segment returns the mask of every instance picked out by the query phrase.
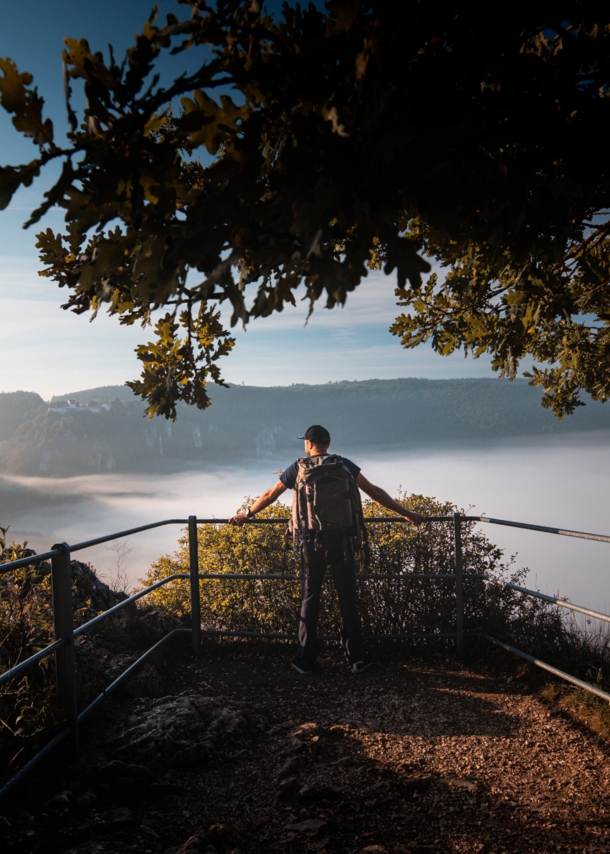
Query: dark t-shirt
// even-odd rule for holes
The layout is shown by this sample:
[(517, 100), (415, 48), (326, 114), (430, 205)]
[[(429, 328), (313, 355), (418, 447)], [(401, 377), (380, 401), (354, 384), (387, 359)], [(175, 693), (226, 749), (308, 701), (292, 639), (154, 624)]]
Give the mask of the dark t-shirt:
[[(289, 489), (294, 489), (298, 472), (298, 460), (297, 460), (281, 473), (279, 480)], [(346, 467), (350, 472), (354, 478), (356, 480), (361, 470), (355, 463), (345, 457), (341, 457)]]

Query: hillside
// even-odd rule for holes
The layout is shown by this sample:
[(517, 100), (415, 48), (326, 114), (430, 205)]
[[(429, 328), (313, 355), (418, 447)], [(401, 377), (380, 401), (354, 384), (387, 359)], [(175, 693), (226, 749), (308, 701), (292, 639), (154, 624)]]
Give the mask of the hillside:
[(204, 461), (222, 462), (281, 456), (301, 450), (297, 437), (312, 423), (323, 423), (342, 447), (410, 447), (430, 443), (610, 429), (610, 407), (591, 403), (560, 423), (540, 405), (540, 392), (521, 380), (510, 383), (497, 379), (433, 380), (410, 378), (278, 387), (237, 386), (212, 389), (213, 406), (203, 412), (182, 405), (176, 423), (143, 419), (143, 404), (124, 386), (110, 386), (63, 395), (83, 403), (110, 402), (110, 412), (81, 412), (49, 413), (40, 396), (30, 393), (0, 394), (0, 471), (25, 474), (63, 475), (102, 471), (156, 470), (171, 463), (186, 466)]

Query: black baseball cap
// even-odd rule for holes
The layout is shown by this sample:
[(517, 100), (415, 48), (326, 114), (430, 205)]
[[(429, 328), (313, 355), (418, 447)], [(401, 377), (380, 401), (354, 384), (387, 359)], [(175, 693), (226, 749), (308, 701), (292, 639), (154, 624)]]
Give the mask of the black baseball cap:
[(316, 445), (321, 445), (326, 446), (330, 444), (331, 438), (327, 429), (320, 425), (313, 425), (308, 428), (303, 437), (297, 437), (300, 439), (304, 439), (309, 441)]

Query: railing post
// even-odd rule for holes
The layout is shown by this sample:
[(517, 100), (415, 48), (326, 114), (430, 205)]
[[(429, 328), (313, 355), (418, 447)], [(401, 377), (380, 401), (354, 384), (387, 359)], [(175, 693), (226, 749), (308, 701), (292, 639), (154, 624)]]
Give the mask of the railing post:
[(461, 519), (460, 515), (457, 511), (454, 515), (455, 568), (455, 585), (456, 607), (456, 648), (458, 657), (462, 659), (464, 652), (464, 618), (463, 585), (462, 550), (461, 527)]
[(61, 722), (70, 728), (73, 751), (78, 755), (79, 741), (73, 625), (72, 585), (71, 581), (70, 548), (67, 542), (53, 545), (53, 549), (59, 549), (60, 553), (52, 558), (52, 598), (55, 640), (65, 639), (67, 643), (55, 652), (58, 699)]
[(189, 532), (189, 555), (190, 579), (193, 652), (198, 655), (200, 648), (200, 629), (201, 625), (200, 602), (199, 569), (197, 516), (189, 516), (188, 528)]

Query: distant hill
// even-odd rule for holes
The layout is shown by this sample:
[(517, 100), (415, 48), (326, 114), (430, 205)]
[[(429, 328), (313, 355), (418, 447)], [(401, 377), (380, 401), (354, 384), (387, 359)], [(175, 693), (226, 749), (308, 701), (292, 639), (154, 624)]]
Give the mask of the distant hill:
[(187, 466), (207, 461), (217, 463), (265, 458), (284, 460), (300, 452), (302, 445), (297, 438), (311, 423), (322, 423), (332, 432), (334, 448), (412, 447), (430, 443), (610, 429), (610, 406), (591, 403), (560, 423), (540, 405), (540, 392), (523, 380), (477, 379), (433, 380), (409, 378), (277, 387), (234, 386), (230, 388), (214, 387), (211, 393), (213, 405), (204, 412), (181, 405), (175, 425), (159, 418), (149, 421), (143, 418), (144, 404), (124, 386), (109, 386), (61, 395), (82, 402), (109, 402), (110, 412), (49, 413), (40, 396), (25, 392), (0, 395), (0, 471), (28, 474), (62, 475), (101, 471), (157, 470), (163, 466)]
[(0, 393), (0, 442), (11, 438), (19, 426), (34, 417), (35, 413), (46, 405), (37, 393), (19, 391), (12, 393)]
[(133, 402), (137, 399), (129, 387), (123, 385), (121, 386), (107, 386), (69, 393), (65, 395), (55, 396), (51, 398), (51, 402), (55, 401), (73, 399), (80, 403), (99, 402), (109, 402), (113, 400), (128, 401)]

